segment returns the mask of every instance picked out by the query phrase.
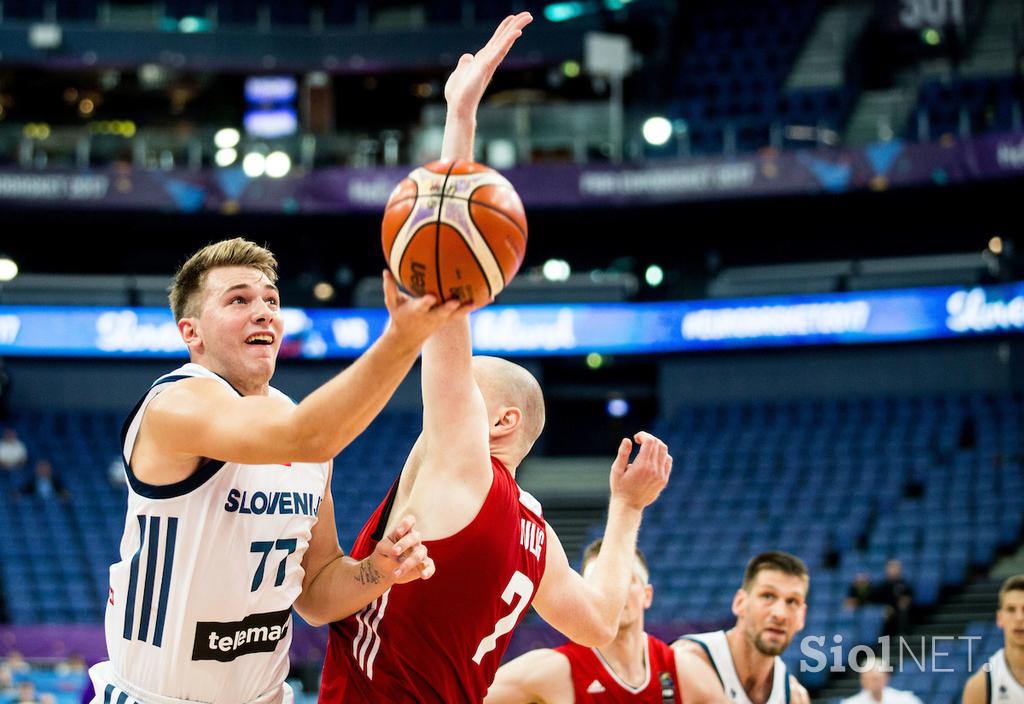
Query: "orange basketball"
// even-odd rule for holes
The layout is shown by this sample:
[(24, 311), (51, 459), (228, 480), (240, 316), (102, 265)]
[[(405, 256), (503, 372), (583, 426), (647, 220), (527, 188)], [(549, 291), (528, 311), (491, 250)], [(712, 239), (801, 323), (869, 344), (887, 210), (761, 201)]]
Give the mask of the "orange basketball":
[(416, 169), (394, 189), (387, 204), (382, 224), (382, 242), (384, 255), (390, 269), (402, 286), (416, 296), (432, 293), (441, 301), (457, 298), (465, 302), (485, 301), (498, 294), (513, 278), (523, 261), (527, 239), (527, 223), (521, 200), (513, 187), (501, 174), (486, 166), (465, 159), (452, 162), (434, 162)]

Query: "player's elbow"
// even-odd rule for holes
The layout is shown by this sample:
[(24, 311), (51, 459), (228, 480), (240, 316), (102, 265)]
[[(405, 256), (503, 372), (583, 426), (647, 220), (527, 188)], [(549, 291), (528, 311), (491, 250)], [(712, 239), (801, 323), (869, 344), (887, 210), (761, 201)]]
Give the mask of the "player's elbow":
[(309, 599), (305, 598), (301, 594), (293, 605), (295, 610), (302, 618), (306, 623), (315, 628), (325, 625), (330, 622), (325, 615), (318, 612), (311, 604)]
[(615, 638), (617, 634), (617, 619), (615, 623), (608, 623), (603, 620), (596, 620), (580, 633), (576, 634), (572, 639), (579, 644), (586, 647), (599, 648), (609, 645)]

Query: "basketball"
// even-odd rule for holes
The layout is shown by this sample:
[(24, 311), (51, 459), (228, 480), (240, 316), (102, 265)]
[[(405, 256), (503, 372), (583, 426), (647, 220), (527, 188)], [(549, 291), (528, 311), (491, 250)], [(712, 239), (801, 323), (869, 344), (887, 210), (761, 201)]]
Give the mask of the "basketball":
[(456, 298), (464, 302), (485, 301), (499, 294), (516, 274), (523, 261), (527, 239), (527, 223), (521, 200), (512, 185), (497, 171), (475, 162), (459, 160), (454, 162), (437, 161), (416, 169), (393, 190), (386, 207), (382, 224), (382, 243), (384, 255), (390, 269), (402, 286), (416, 296), (433, 294), (442, 302)]

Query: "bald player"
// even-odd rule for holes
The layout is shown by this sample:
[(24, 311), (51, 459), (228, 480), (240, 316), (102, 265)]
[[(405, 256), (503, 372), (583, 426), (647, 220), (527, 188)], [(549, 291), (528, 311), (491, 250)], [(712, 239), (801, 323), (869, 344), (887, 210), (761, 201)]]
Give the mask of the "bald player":
[[(353, 555), (370, 554), (404, 514), (410, 513), (437, 569), (429, 589), (392, 589), (355, 615), (331, 624), (320, 694), (322, 704), (369, 702), (446, 704), (483, 701), (513, 631), (532, 602), (543, 618), (571, 639), (599, 646), (613, 640), (628, 593), (637, 533), (644, 508), (656, 499), (668, 480), (672, 462), (665, 444), (647, 432), (633, 435), (640, 448), (633, 462), (628, 462), (634, 442), (623, 437), (610, 472), (610, 499), (603, 546), (586, 578), (573, 571), (555, 532), (546, 524), (540, 503), (516, 484), (516, 470), (544, 428), (545, 402), (538, 382), (526, 369), (502, 359), (473, 356), (469, 321), (462, 317), (462, 325), (446, 326), (422, 354), (423, 429), (391, 490), (363, 528), (354, 545)], [(477, 107), (492, 73), (533, 18), (526, 12), (505, 19), (483, 50), (463, 55), (444, 88), (448, 111), (441, 153), (444, 160), (472, 158)]]
[[(615, 640), (603, 647), (588, 647), (570, 642), (557, 648), (531, 651), (500, 667), (485, 699), (485, 704), (522, 704), (533, 702), (544, 704), (599, 702), (610, 704), (648, 703), (729, 704), (710, 666), (696, 655), (684, 652), (674, 652), (668, 644), (644, 632), (644, 611), (652, 605), (653, 593), (646, 559), (638, 548), (627, 600), (621, 616)], [(601, 547), (600, 538), (585, 549), (582, 574), (586, 575)]]
[(970, 677), (964, 688), (962, 704), (1024, 704), (1024, 575), (1016, 575), (1006, 580), (1000, 589), (996, 622), (1004, 634), (1004, 646), (993, 655), (983, 668)]
[(732, 610), (737, 619), (735, 626), (730, 630), (691, 635), (679, 639), (672, 646), (678, 652), (695, 655), (714, 668), (719, 682), (729, 699), (735, 704), (809, 704), (809, 697), (805, 688), (789, 673), (780, 656), (805, 623), (809, 577), (806, 565), (796, 556), (781, 551), (769, 551), (753, 557), (746, 567), (742, 585), (734, 596)]

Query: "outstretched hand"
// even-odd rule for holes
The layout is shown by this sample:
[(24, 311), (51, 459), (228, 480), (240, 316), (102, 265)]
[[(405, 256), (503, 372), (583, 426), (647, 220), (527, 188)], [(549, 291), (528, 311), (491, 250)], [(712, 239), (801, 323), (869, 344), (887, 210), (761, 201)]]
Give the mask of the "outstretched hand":
[(375, 570), (384, 578), (390, 580), (395, 584), (401, 584), (420, 579), (428, 579), (434, 574), (435, 568), (433, 561), (429, 556), (418, 532), (414, 530), (415, 518), (408, 514), (385, 538), (378, 543), (371, 559)]
[(486, 88), (496, 70), (524, 29), (534, 19), (529, 12), (522, 12), (518, 14), (507, 16), (498, 27), (486, 45), (475, 54), (462, 54), (456, 68), (446, 82), (444, 92), (449, 110), (461, 114), (474, 114)]
[(633, 448), (633, 443), (625, 437), (620, 443), (617, 456), (612, 465), (610, 479), (612, 499), (618, 499), (637, 509), (642, 509), (654, 502), (666, 485), (672, 468), (672, 458), (665, 443), (647, 432), (639, 432), (633, 438), (641, 447), (633, 462), (629, 464), (628, 460)]
[(418, 349), (433, 333), (445, 325), (448, 321), (461, 316), (466, 316), (481, 305), (464, 304), (455, 298), (440, 305), (435, 295), (429, 294), (414, 298), (402, 292), (390, 271), (386, 270), (383, 273), (383, 285), (385, 304), (390, 316), (389, 328), (396, 334), (401, 336), (407, 343)]

